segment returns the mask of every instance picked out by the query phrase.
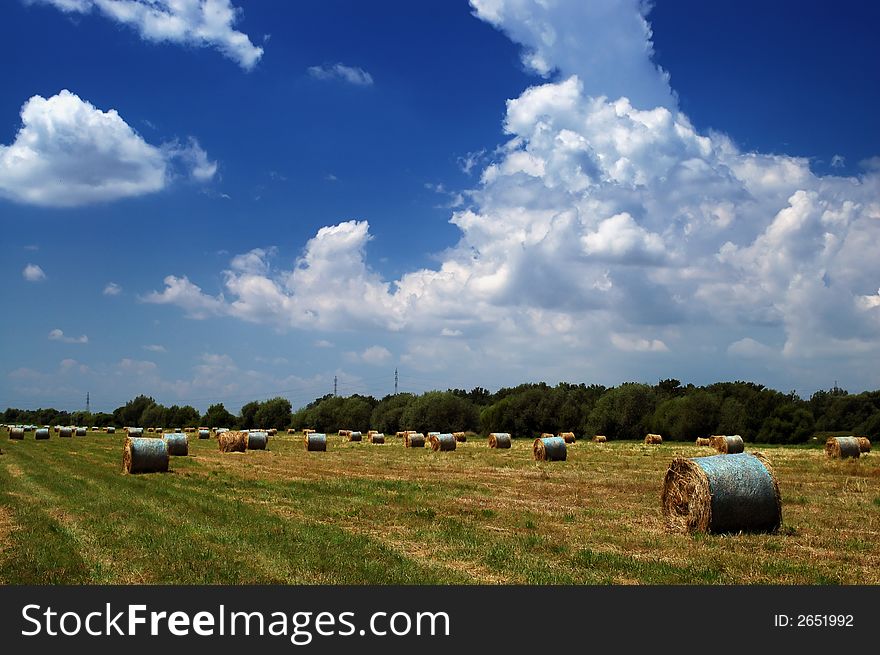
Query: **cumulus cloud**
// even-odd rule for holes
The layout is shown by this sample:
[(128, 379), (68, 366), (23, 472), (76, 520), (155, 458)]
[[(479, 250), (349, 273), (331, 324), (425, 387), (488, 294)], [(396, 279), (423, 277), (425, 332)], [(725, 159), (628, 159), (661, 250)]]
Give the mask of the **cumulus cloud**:
[[(460, 232), (459, 242), (438, 255), (439, 264), (387, 280), (368, 265), (366, 253), (371, 236), (367, 222), (352, 220), (319, 229), (291, 268), (275, 266), (264, 253), (253, 251), (225, 271), (222, 294), (210, 296), (184, 278), (170, 276), (153, 301), (180, 305), (191, 315), (224, 315), (286, 329), (337, 330), (346, 328), (399, 332), (408, 342), (400, 361), (416, 365), (517, 371), (530, 378), (539, 373), (583, 376), (591, 370), (647, 373), (655, 353), (670, 352), (682, 366), (706, 361), (706, 352), (738, 360), (774, 352), (802, 384), (806, 365), (820, 358), (863, 362), (866, 354), (880, 355), (880, 302), (876, 293), (880, 262), (874, 254), (880, 235), (880, 167), (866, 166), (862, 174), (850, 177), (816, 175), (804, 158), (743, 151), (724, 133), (700, 133), (676, 106), (664, 73), (651, 64), (650, 34), (640, 1), (581, 3), (474, 0), (475, 12), (531, 49), (526, 57), (538, 69), (558, 76), (508, 101), (503, 126), (508, 140), (483, 162), (478, 185), (467, 192), (471, 205), (452, 213), (451, 222)], [(606, 52), (621, 60), (619, 87)], [(877, 372), (863, 372), (867, 384), (877, 384)], [(606, 9), (597, 35), (597, 7)]]
[(217, 169), (193, 138), (186, 147), (157, 147), (148, 143), (127, 124), (115, 110), (102, 111), (68, 90), (63, 91), (47, 99), (37, 95), (30, 98), (21, 109), (22, 125), (11, 146), (0, 145), (0, 196), (24, 204), (52, 207), (70, 207), (110, 201), (160, 191), (168, 185), (174, 173), (175, 164), (180, 163), (197, 181), (208, 181)]
[(102, 291), (103, 295), (111, 296), (115, 296), (120, 295), (122, 291), (122, 287), (118, 284), (114, 282), (108, 282)]
[(29, 282), (37, 282), (45, 280), (47, 277), (42, 268), (38, 265), (28, 263), (22, 271), (22, 275), (25, 280)]
[(318, 66), (312, 66), (307, 69), (309, 75), (315, 79), (324, 80), (330, 80), (337, 79), (356, 86), (371, 86), (374, 82), (371, 74), (359, 67), (353, 67), (345, 65), (341, 63), (325, 64)]
[(65, 343), (78, 344), (88, 344), (88, 339), (87, 335), (82, 335), (78, 337), (67, 337), (61, 329), (56, 328), (50, 331), (48, 337), (49, 340), (60, 341)]
[(87, 14), (95, 10), (111, 20), (134, 28), (144, 40), (160, 43), (165, 42), (214, 48), (246, 70), (252, 69), (263, 55), (263, 48), (254, 45), (248, 36), (233, 28), (243, 12), (228, 0), (27, 0), (32, 3), (49, 4), (66, 13)]
[(349, 352), (345, 353), (345, 357), (348, 361), (368, 364), (373, 365), (379, 365), (387, 362), (392, 358), (392, 353), (384, 347), (380, 346), (371, 346), (360, 352)]

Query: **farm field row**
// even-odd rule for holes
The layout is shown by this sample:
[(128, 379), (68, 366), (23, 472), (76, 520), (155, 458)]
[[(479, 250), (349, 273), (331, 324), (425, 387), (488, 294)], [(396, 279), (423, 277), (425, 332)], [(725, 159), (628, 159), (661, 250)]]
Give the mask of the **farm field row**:
[(773, 464), (783, 499), (783, 529), (774, 535), (691, 535), (670, 533), (665, 529), (659, 500), (663, 477), (673, 457), (713, 454), (711, 449), (673, 442), (651, 447), (638, 442), (578, 443), (571, 445), (565, 462), (534, 462), (531, 439), (517, 439), (510, 450), (489, 449), (484, 438), (467, 440), (451, 452), (404, 448), (400, 438), (389, 437), (386, 444), (352, 443), (328, 434), (328, 452), (306, 452), (301, 436), (273, 436), (266, 451), (220, 454), (216, 439), (190, 439), (189, 456), (172, 458), (168, 474), (123, 475), (122, 468), (123, 435), (92, 434), (81, 438), (13, 441), (0, 429), (0, 582), (11, 584), (263, 584), (466, 584), (470, 583), (531, 584), (880, 584), (880, 461), (876, 452), (850, 461), (828, 460), (821, 448), (747, 444), (747, 451), (762, 451)]

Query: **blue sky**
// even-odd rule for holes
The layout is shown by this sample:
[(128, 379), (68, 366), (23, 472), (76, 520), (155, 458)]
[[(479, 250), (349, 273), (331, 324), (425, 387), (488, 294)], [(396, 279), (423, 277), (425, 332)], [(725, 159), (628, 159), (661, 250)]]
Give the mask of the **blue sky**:
[(0, 95), (0, 208), (5, 256), (0, 263), (5, 320), (0, 325), (0, 406), (79, 408), (90, 390), (94, 409), (111, 409), (141, 391), (167, 404), (225, 402), (228, 407), (283, 393), (297, 406), (331, 390), (336, 375), (340, 393), (389, 393), (397, 366), (402, 390), (507, 385), (528, 381), (618, 382), (673, 377), (697, 383), (746, 378), (805, 395), (836, 382), (855, 391), (880, 386), (880, 305), (878, 137), (880, 48), (870, 32), (880, 13), (868, 3), (731, 3), (660, 2), (644, 17), (635, 0), (536, 4), (527, 0), (407, 3), (191, 1), (175, 5), (107, 0), (12, 0), (0, 8), (0, 53), (6, 63)]

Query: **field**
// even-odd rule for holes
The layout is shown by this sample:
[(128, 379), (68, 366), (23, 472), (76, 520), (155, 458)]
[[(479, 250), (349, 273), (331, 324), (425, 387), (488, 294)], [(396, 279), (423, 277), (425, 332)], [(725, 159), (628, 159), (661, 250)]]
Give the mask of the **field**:
[(784, 526), (778, 535), (672, 535), (664, 530), (659, 500), (663, 476), (672, 458), (712, 453), (689, 444), (644, 445), (635, 442), (579, 443), (569, 447), (568, 462), (538, 463), (531, 458), (531, 440), (515, 440), (512, 450), (490, 450), (483, 439), (472, 439), (451, 453), (404, 449), (401, 440), (390, 436), (386, 446), (350, 443), (331, 435), (327, 453), (306, 453), (300, 436), (272, 437), (269, 450), (221, 455), (214, 440), (190, 439), (190, 457), (173, 458), (168, 474), (124, 475), (121, 471), (123, 435), (91, 434), (79, 438), (13, 441), (0, 429), (0, 582), (11, 584), (263, 584), (472, 584), (880, 584), (880, 455), (874, 452), (856, 461), (830, 461), (817, 447), (746, 447), (766, 454), (773, 464), (782, 490)]

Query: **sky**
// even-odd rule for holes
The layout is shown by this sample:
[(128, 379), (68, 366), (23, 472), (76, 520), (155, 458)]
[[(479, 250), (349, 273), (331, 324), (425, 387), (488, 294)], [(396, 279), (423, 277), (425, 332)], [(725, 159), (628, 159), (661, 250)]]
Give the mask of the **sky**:
[(497, 0), (390, 2), (199, 0), (9, 0), (0, 7), (0, 226), (4, 256), (0, 260), (0, 407), (81, 409), (89, 392), (92, 410), (109, 411), (142, 392), (165, 404), (224, 405), (234, 412), (246, 401), (284, 395), (297, 407), (329, 392), (391, 394), (397, 368), (400, 391), (509, 386), (529, 381), (615, 384), (672, 377), (696, 384), (743, 379), (806, 396), (835, 384), (854, 392), (880, 387), (880, 93), (875, 3), (762, 2)]

